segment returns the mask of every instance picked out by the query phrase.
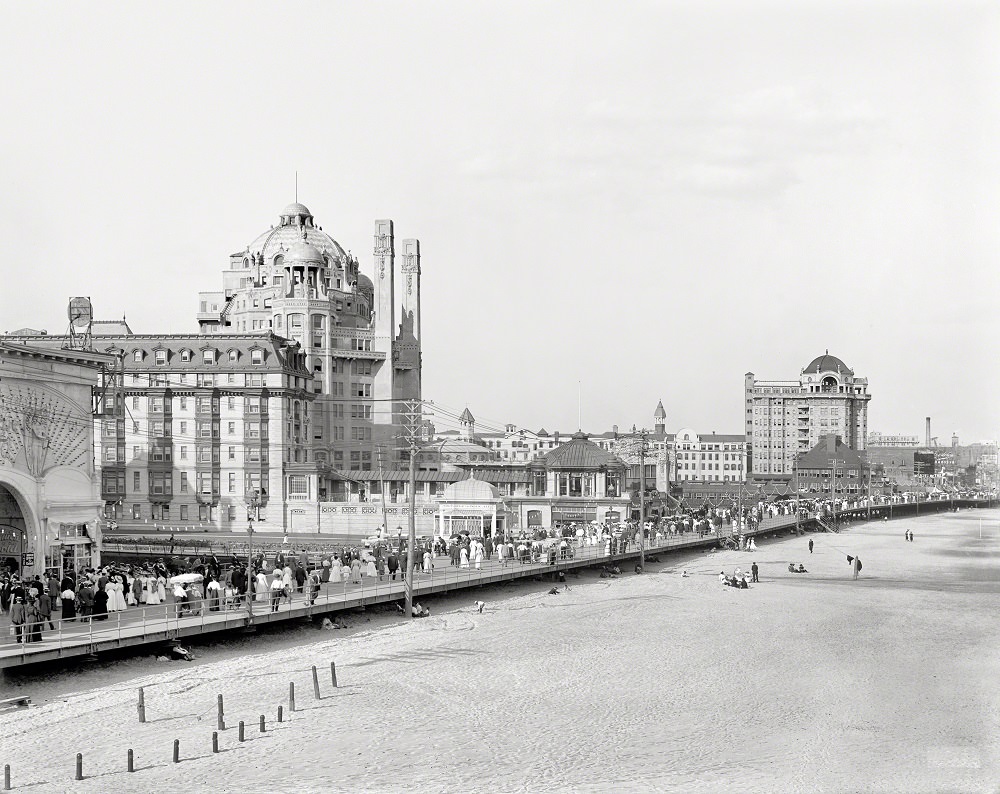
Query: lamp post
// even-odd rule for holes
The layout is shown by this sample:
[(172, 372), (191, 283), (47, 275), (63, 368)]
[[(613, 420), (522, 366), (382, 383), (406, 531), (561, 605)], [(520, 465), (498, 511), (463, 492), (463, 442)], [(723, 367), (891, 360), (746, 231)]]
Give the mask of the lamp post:
[(255, 582), (253, 567), (253, 560), (252, 541), (254, 529), (253, 524), (254, 520), (259, 518), (259, 506), (260, 502), (259, 491), (255, 489), (248, 493), (247, 504), (248, 529), (247, 586), (246, 590), (247, 594), (248, 622), (247, 629), (253, 631), (254, 619), (253, 605), (254, 597), (253, 589)]

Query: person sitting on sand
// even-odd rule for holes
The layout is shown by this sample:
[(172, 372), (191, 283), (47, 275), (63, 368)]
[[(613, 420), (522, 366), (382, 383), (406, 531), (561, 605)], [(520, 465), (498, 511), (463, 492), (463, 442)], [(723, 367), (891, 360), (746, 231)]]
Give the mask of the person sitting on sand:
[(795, 564), (793, 563), (789, 563), (788, 566), (788, 571), (794, 573), (796, 572)]
[(727, 578), (724, 572), (725, 571), (720, 571), (719, 578), (720, 583), (725, 584)]
[(745, 575), (738, 581), (738, 589), (750, 589), (746, 579)]
[(808, 571), (804, 568), (803, 564), (800, 563), (796, 572), (799, 573), (807, 573)]

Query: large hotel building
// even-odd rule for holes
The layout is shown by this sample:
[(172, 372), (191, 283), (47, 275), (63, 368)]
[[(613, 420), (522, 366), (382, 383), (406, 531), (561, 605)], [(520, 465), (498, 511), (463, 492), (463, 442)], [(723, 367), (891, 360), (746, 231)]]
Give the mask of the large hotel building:
[(745, 374), (745, 408), (746, 440), (751, 446), (750, 473), (756, 477), (789, 476), (793, 473), (796, 457), (811, 450), (827, 435), (834, 434), (855, 451), (864, 450), (867, 431), (867, 408), (870, 398), (867, 379), (858, 376), (838, 358), (827, 353), (812, 360), (802, 371), (797, 381), (758, 381), (752, 372)]
[[(417, 239), (402, 240), (402, 301), (397, 308), (393, 221), (375, 221), (373, 280), (360, 272), (359, 263), (316, 224), (308, 208), (296, 202), (284, 208), (277, 223), (229, 258), (219, 291), (199, 293), (197, 334), (137, 335), (123, 322), (93, 322), (84, 330), (90, 350), (113, 354), (119, 362), (107, 379), (107, 394), (95, 434), (95, 454), (106, 518), (131, 524), (149, 522), (163, 525), (210, 524), (222, 528), (245, 528), (248, 514), (256, 517), (262, 530), (316, 531), (318, 506), (343, 480), (344, 472), (361, 472), (402, 463), (399, 440), (407, 402), (421, 399), (420, 248)], [(6, 337), (9, 342), (59, 348), (79, 344), (80, 333), (60, 336), (22, 329)]]

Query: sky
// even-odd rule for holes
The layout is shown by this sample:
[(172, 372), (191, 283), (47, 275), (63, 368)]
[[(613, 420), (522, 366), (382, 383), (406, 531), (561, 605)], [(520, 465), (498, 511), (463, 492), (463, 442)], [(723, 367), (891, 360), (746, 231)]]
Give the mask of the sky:
[(484, 425), (595, 431), (652, 424), (655, 405), (662, 399), (669, 429), (742, 433), (743, 376), (795, 381), (804, 365), (827, 350), (870, 381), (869, 430), (923, 436), (925, 415), (945, 444), (956, 431), (963, 443), (1000, 436), (1000, 318), (1000, 104), (1000, 5), (984, 2), (593, 2), (158, 3), (5, 3), (0, 11), (0, 186), (6, 286), (0, 294), (0, 332), (27, 326), (65, 333), (68, 297), (90, 296), (98, 319), (125, 317), (136, 333), (193, 333), (198, 291), (219, 289), (228, 258), (273, 224), (296, 191), (321, 225), (371, 273), (374, 219), (393, 218), (396, 238), (422, 241), (423, 397), (472, 412)]

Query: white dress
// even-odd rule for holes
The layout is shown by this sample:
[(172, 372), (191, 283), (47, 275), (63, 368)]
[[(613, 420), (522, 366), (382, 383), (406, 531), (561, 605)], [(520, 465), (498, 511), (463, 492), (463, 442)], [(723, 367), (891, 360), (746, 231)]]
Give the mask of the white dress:
[(105, 586), (105, 590), (108, 596), (108, 612), (125, 611), (127, 607), (123, 593), (123, 586), (119, 581), (110, 582)]
[(156, 578), (156, 586), (157, 596), (160, 603), (164, 603), (166, 600), (166, 594), (165, 590), (166, 580), (162, 575)]
[(146, 605), (157, 605), (161, 603), (161, 599), (159, 593), (159, 587), (158, 580), (154, 579), (151, 577), (144, 578), (144, 585), (145, 601)]
[(269, 596), (270, 586), (267, 577), (261, 570), (256, 576), (255, 585), (255, 593), (254, 600), (258, 602), (265, 602), (269, 601), (270, 595)]

